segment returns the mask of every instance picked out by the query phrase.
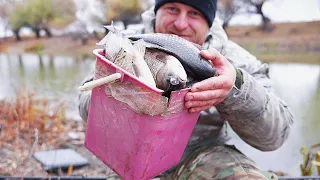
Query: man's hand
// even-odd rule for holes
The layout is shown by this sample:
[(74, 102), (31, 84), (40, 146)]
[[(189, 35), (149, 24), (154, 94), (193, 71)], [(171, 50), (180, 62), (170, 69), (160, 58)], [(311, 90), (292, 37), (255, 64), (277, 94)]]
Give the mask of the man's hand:
[(195, 112), (199, 112), (208, 109), (208, 108), (217, 104), (223, 101), (228, 95), (232, 89), (235, 82), (236, 76), (236, 71), (233, 65), (222, 55), (216, 50), (212, 48), (213, 49), (204, 50), (199, 53), (212, 64), (217, 70), (218, 76), (209, 78), (195, 84), (191, 87), (191, 91), (186, 94), (185, 99), (185, 107), (188, 108), (190, 113)]

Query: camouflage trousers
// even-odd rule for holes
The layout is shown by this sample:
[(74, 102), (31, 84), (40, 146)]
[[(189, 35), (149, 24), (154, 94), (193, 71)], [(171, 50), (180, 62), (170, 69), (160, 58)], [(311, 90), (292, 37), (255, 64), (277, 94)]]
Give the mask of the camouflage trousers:
[(167, 180), (232, 180), (270, 180), (279, 179), (273, 173), (261, 171), (254, 162), (243, 154), (233, 146), (227, 145), (217, 145), (209, 149), (194, 151), (186, 159), (179, 163), (179, 164), (175, 170), (163, 176), (158, 176), (160, 177), (154, 179)]

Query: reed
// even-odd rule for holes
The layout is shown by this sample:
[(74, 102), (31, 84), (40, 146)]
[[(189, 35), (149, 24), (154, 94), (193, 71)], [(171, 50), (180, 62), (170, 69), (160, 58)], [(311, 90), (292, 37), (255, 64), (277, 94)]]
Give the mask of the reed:
[(319, 177), (320, 175), (320, 151), (318, 153), (317, 151), (315, 155), (316, 159), (316, 164)]
[[(314, 144), (316, 145), (312, 145), (309, 149), (305, 146), (303, 146), (300, 150), (300, 152), (303, 156), (303, 162), (304, 163), (300, 164), (300, 168), (302, 176), (310, 176), (316, 173), (319, 175), (320, 175), (320, 154), (319, 147), (320, 149), (320, 144)], [(313, 170), (315, 166), (317, 170), (317, 172), (314, 172)]]
[(314, 156), (313, 157), (313, 153), (310, 153), (310, 152), (307, 147), (303, 146), (300, 151), (303, 156), (303, 162), (304, 163), (300, 164), (300, 168), (302, 176), (308, 176), (312, 175), (313, 171), (313, 170), (312, 166), (313, 168), (312, 160)]

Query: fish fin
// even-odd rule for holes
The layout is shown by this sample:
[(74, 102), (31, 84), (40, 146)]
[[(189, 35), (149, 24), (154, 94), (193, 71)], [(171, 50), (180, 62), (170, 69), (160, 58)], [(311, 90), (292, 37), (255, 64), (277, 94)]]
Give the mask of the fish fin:
[(122, 40), (121, 38), (120, 45), (128, 54), (135, 55), (135, 51), (134, 47), (135, 48), (134, 46), (129, 39), (125, 38), (123, 38)]
[(110, 34), (108, 33), (104, 38), (97, 43), (95, 44), (101, 46), (105, 45), (107, 41), (109, 38)]
[(134, 46), (134, 47), (137, 51), (139, 54), (137, 55), (141, 55), (143, 57), (145, 53), (146, 45), (144, 40), (143, 39), (139, 39), (141, 40), (136, 41), (133, 46)]
[(111, 24), (111, 25), (104, 26), (104, 28), (105, 28), (109, 31), (105, 37), (101, 40), (99, 40), (101, 41), (95, 44), (101, 46), (102, 46), (106, 44), (107, 40), (108, 40), (110, 35), (113, 33), (117, 35), (121, 34), (120, 33), (120, 31), (115, 28), (113, 24), (113, 20)]
[(146, 73), (141, 71), (146, 71), (145, 69), (143, 70), (142, 67), (146, 68), (145, 67), (147, 66), (141, 65), (145, 63), (144, 56), (146, 46), (142, 43), (145, 41), (141, 40), (137, 40), (133, 45), (134, 50), (134, 54), (136, 57), (135, 62), (133, 64), (134, 67), (137, 75), (139, 77), (143, 76), (144, 73)]
[(138, 78), (146, 84), (152, 87), (156, 88), (156, 84), (151, 71), (146, 62), (144, 58), (145, 51), (146, 47), (144, 43), (144, 40), (139, 40), (135, 42), (133, 46), (134, 47), (134, 51), (136, 58), (135, 58), (133, 63), (133, 67)]
[(107, 25), (103, 27), (105, 28), (109, 31), (116, 34), (116, 35), (123, 36), (122, 32), (114, 26), (113, 21), (112, 21), (110, 25)]
[(109, 31), (113, 32), (114, 34), (116, 31), (116, 27), (115, 29), (114, 25), (112, 20), (110, 25), (103, 26), (105, 27), (103, 28), (105, 28)]

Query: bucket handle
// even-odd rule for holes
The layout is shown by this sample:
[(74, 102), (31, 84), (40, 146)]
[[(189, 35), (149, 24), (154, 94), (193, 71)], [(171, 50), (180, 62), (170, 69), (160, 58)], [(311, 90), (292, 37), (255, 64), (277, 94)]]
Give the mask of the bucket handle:
[(98, 79), (96, 79), (92, 81), (88, 82), (83, 85), (79, 87), (79, 90), (84, 91), (88, 90), (92, 90), (92, 89), (101, 85), (107, 84), (111, 82), (121, 78), (121, 73), (114, 73), (114, 74)]

